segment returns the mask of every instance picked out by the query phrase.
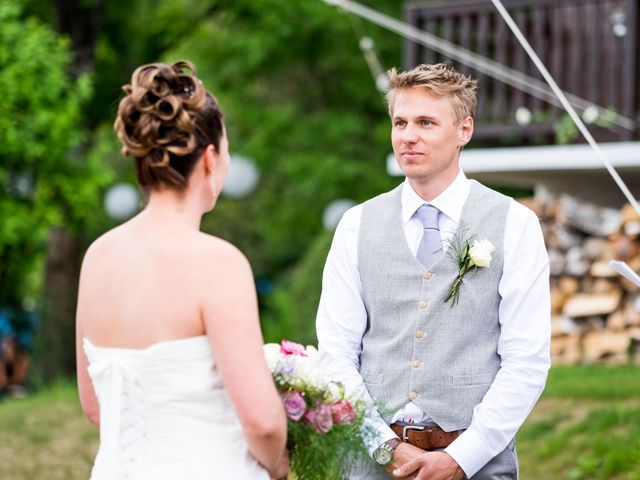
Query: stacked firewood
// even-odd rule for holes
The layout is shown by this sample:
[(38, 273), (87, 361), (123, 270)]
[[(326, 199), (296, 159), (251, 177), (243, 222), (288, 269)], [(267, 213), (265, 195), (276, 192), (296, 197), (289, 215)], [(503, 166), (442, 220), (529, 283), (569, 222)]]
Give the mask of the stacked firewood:
[(523, 200), (524, 204), (533, 209), (540, 217), (550, 260), (552, 325), (552, 361), (556, 364), (571, 364), (601, 362), (618, 364), (625, 363), (640, 364), (640, 288), (622, 277), (609, 266), (609, 260), (623, 260), (636, 272), (640, 272), (640, 217), (630, 204), (620, 210), (602, 207), (565, 195), (553, 199), (538, 198)]

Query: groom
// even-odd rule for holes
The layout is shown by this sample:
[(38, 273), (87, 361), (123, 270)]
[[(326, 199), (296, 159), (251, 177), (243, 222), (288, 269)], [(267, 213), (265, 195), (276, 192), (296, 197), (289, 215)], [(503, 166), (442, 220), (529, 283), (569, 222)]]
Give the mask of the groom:
[[(465, 177), (459, 166), (459, 154), (473, 134), (477, 82), (444, 64), (422, 65), (405, 72), (389, 71), (391, 87), (387, 98), (391, 121), (391, 140), (396, 159), (406, 178), (401, 185), (346, 212), (336, 230), (324, 270), (322, 294), (317, 319), (319, 347), (328, 373), (355, 395), (374, 402), (378, 409), (369, 420), (378, 434), (370, 443), (371, 461), (350, 478), (372, 479), (411, 478), (435, 480), (452, 479), (518, 479), (514, 436), (542, 392), (549, 367), (550, 308), (548, 260), (537, 216), (521, 204)], [(468, 263), (466, 244), (486, 240), (472, 251), (477, 266), (464, 272), (459, 262)], [(463, 278), (454, 297), (445, 302), (461, 273)]]

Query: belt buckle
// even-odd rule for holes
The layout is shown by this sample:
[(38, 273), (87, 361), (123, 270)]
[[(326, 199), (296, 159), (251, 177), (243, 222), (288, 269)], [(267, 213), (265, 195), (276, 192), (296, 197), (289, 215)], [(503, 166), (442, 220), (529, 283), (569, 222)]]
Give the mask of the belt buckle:
[(403, 442), (407, 442), (408, 440), (408, 434), (407, 432), (411, 430), (418, 431), (422, 431), (426, 429), (426, 426), (414, 425), (405, 425), (407, 426), (403, 426), (402, 434), (402, 438)]

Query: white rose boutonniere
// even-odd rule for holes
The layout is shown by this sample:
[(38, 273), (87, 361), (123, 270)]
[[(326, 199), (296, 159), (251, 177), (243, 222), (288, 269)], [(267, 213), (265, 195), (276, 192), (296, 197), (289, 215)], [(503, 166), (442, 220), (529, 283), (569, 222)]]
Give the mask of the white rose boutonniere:
[(471, 269), (490, 267), (492, 256), (491, 254), (495, 249), (494, 245), (487, 239), (479, 240), (473, 239), (473, 244), (470, 245), (471, 239), (462, 240), (461, 235), (455, 235), (452, 239), (447, 253), (456, 263), (459, 269), (458, 274), (452, 285), (446, 298), (445, 303), (451, 300), (451, 308), (459, 302), (460, 289), (465, 275)]
[(469, 249), (469, 255), (472, 262), (474, 266), (481, 267), (489, 267), (492, 259), (491, 253), (496, 249), (489, 240), (484, 239), (479, 241), (475, 239), (473, 245)]

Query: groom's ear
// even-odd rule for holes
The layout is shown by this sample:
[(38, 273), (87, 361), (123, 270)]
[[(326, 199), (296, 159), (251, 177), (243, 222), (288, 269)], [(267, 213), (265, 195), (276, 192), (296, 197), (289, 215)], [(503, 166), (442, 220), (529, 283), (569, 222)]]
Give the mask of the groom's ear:
[(474, 128), (474, 120), (472, 116), (468, 116), (461, 120), (458, 126), (458, 136), (459, 146), (463, 147), (470, 141), (473, 134)]

